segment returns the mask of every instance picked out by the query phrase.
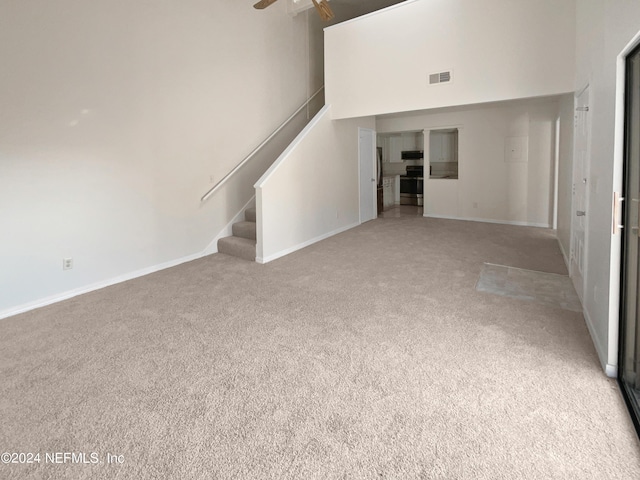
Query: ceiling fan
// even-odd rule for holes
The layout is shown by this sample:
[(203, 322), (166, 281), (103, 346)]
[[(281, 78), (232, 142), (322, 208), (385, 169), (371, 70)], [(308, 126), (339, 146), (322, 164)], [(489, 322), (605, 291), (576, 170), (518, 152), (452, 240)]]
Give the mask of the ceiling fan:
[[(324, 21), (328, 21), (334, 18), (334, 14), (329, 5), (327, 0), (312, 0), (313, 3), (319, 15)], [(261, 0), (252, 6), (257, 9), (264, 9), (277, 1), (278, 0)]]

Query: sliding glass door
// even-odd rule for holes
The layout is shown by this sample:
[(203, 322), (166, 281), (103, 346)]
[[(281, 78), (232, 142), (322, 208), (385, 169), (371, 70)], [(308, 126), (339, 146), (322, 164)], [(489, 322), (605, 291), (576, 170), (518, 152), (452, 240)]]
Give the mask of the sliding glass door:
[(626, 67), (627, 77), (626, 81), (625, 138), (624, 193), (624, 219), (622, 267), (621, 307), (619, 379), (624, 395), (638, 432), (640, 431), (640, 327), (638, 319), (639, 307), (638, 303), (639, 299), (638, 291), (640, 267), (639, 262), (640, 228), (640, 47), (627, 56)]

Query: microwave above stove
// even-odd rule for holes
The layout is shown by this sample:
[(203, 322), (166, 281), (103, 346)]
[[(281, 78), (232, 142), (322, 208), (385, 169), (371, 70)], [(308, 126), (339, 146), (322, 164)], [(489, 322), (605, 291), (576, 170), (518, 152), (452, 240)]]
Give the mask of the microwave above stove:
[(402, 151), (401, 154), (401, 159), (404, 160), (422, 160), (424, 157), (424, 152), (421, 150), (416, 150), (414, 151)]

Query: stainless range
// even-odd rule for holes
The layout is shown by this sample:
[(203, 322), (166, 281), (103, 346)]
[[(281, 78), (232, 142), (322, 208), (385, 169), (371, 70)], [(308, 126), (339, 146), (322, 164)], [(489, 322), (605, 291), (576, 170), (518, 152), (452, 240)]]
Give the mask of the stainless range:
[(406, 175), (400, 176), (400, 205), (412, 205), (423, 206), (423, 166), (406, 166)]

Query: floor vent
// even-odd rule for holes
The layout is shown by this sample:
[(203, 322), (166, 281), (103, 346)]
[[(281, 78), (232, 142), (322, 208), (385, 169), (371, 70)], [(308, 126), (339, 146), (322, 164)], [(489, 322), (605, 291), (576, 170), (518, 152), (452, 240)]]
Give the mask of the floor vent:
[(442, 72), (434, 73), (429, 75), (429, 83), (430, 85), (443, 83), (447, 83), (451, 82), (452, 78), (452, 71), (444, 71), (446, 72)]

